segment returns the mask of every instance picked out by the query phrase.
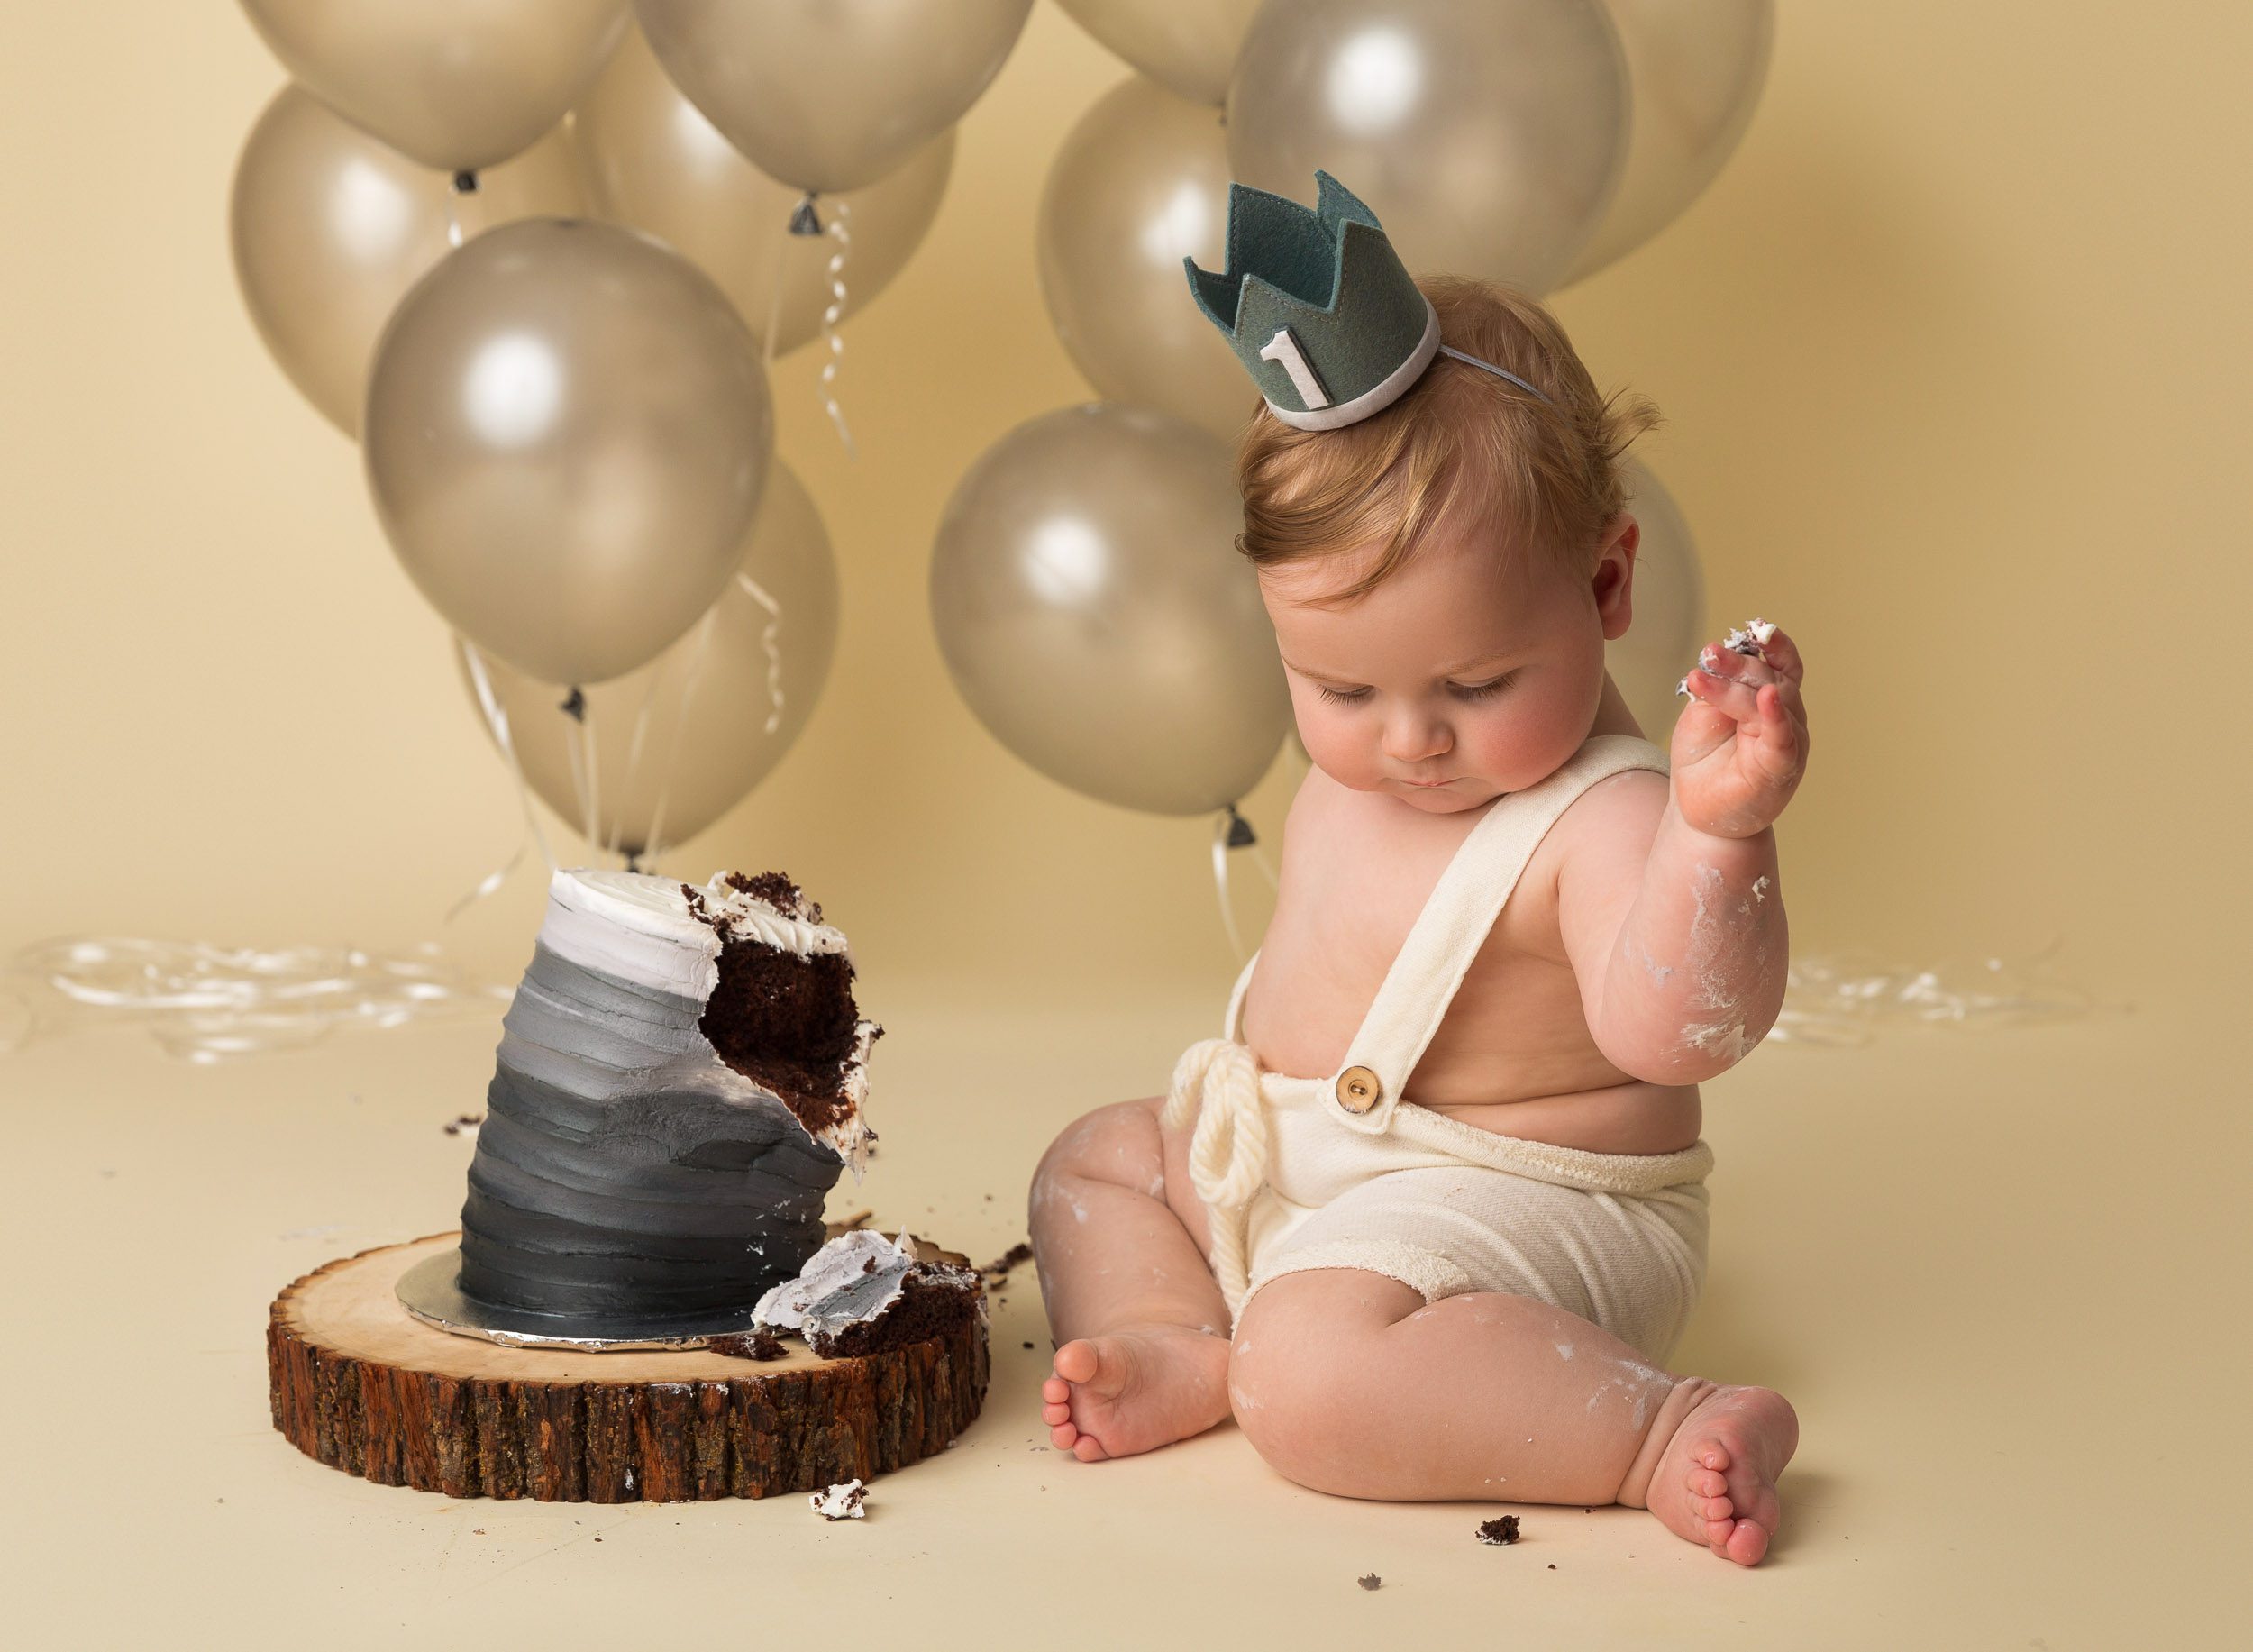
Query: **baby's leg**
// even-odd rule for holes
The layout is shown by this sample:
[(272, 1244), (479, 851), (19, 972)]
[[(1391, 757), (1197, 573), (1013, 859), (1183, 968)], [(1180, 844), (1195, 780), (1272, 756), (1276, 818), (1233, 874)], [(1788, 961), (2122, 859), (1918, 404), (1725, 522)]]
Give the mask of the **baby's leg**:
[(1087, 1461), (1146, 1451), (1208, 1429), (1229, 1415), (1227, 1391), (1229, 1322), (1226, 1303), (1204, 1257), (1208, 1236), (1202, 1209), (1190, 1186), (1181, 1141), (1161, 1135), (1157, 1098), (1098, 1109), (1067, 1127), (1047, 1151), (1030, 1185), (1028, 1217), (1044, 1296), (1057, 1347), (1052, 1376), (1044, 1383), (1044, 1414), (1055, 1445)]
[(1777, 1477), (1797, 1443), (1797, 1418), (1780, 1394), (1666, 1374), (1590, 1321), (1528, 1297), (1473, 1292), (1424, 1304), (1419, 1292), (1391, 1278), (1355, 1268), (1288, 1273), (1268, 1283), (1244, 1310), (1228, 1382), (1239, 1426), (1268, 1462), (1289, 1479), (1332, 1493), (1371, 1499), (1468, 1500), (1646, 1507), (1674, 1532), (1744, 1565), (1760, 1560), (1778, 1524)]

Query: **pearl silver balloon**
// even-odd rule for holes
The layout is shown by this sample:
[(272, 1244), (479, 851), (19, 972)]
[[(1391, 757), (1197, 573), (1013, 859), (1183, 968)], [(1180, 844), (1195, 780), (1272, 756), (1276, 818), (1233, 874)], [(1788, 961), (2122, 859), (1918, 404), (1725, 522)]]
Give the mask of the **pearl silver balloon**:
[(1036, 242), (1042, 293), (1060, 339), (1090, 384), (1105, 399), (1158, 408), (1197, 424), (1234, 443), (1261, 400), (1235, 354), (1191, 299), (1181, 274), (1184, 255), (1215, 269), (1224, 263), (1229, 176), (1226, 141), (1217, 110), (1184, 100), (1148, 79), (1133, 76), (1099, 99), (1069, 132), (1051, 168), (1037, 211)]
[[(653, 234), (687, 256), (722, 287), (762, 344), (771, 321), (775, 336), (769, 354), (780, 355), (818, 335), (832, 296), (826, 265), (837, 247), (834, 238), (791, 237), (786, 226), (801, 191), (771, 178), (744, 158), (668, 79), (639, 32), (630, 32), (572, 117), (573, 140), (600, 214)], [(842, 320), (858, 312), (896, 275), (924, 238), (944, 199), (955, 146), (952, 125), (915, 151), (898, 169), (864, 188), (843, 192), (833, 203), (846, 209), (850, 242)]]
[(357, 437), (371, 356), (382, 327), (403, 295), (449, 251), (454, 229), (466, 239), (495, 224), (532, 215), (575, 215), (583, 208), (577, 168), (561, 131), (552, 132), (521, 154), (479, 173), (473, 191), (458, 190), (451, 176), (410, 161), (292, 83), (278, 91), (253, 127), (237, 164), (231, 197), (230, 234), (237, 281), (260, 336), (300, 392), (345, 434)]
[(481, 169), (519, 153), (556, 125), (595, 75), (625, 24), (625, 0), (242, 0), (252, 25), (298, 82), (342, 115), (424, 166), (446, 171)]
[(753, 339), (720, 289), (676, 252), (632, 230), (595, 221), (540, 218), (498, 226), (448, 256), (403, 299), (378, 344), (363, 428), (367, 472), (380, 522), (407, 571), (441, 615), (483, 650), (532, 676), (560, 684), (599, 681), (644, 664), (700, 617), (734, 575), (768, 469), (773, 441), (769, 393)]
[(1632, 453), (1623, 461), (1628, 508), (1641, 530), (1632, 586), (1632, 616), (1628, 634), (1606, 643), (1607, 668), (1645, 735), (1664, 747), (1685, 702), (1675, 694), (1676, 687), (1706, 636), (1704, 581), (1697, 545), (1681, 509), (1659, 479)]
[(769, 176), (805, 190), (834, 192), (864, 187), (896, 170), (919, 148), (962, 117), (999, 71), (1022, 31), (1032, 0), (634, 0), (641, 28), (670, 78), (735, 147)]
[(1290, 718), (1289, 697), (1253, 569), (1231, 546), (1242, 519), (1227, 446), (1203, 430), (1159, 412), (1097, 403), (1057, 411), (1017, 425), (979, 459), (959, 483), (940, 521), (931, 573), (932, 616), (949, 672), (972, 711), (1006, 747), (1049, 777), (1103, 800), (1163, 814), (1208, 813), (1240, 799), (1271, 765)]
[(1409, 270), (1504, 280), (1539, 295), (1561, 278), (1596, 230), (1619, 180), (1628, 147), (1628, 91), (1621, 44), (1598, 0), (1291, 0), (1260, 11), (1240, 53), (1227, 106), (1229, 152), (1236, 178), (1258, 188), (1310, 202), (1316, 169), (1330, 171), (1374, 211)]
[(1236, 59), (1261, 0), (1058, 0), (1059, 5), (1099, 41), (1150, 78), (1190, 101), (1218, 106), (1223, 103)]
[[(813, 500), (797, 477), (778, 461), (772, 470), (738, 571), (758, 589), (733, 579), (707, 616), (648, 665), (584, 690), (580, 723), (562, 708), (562, 691), (488, 659), (487, 677), (508, 719), (510, 740), (528, 784), (566, 821), (584, 833), (588, 805), (594, 812), (593, 846), (652, 856), (705, 830), (750, 792), (789, 751), (818, 700), (833, 660), (839, 608), (838, 578), (827, 535)], [(573, 767), (583, 728), (592, 732), (593, 797), (584, 798)], [(463, 660), (463, 681), (476, 704), (474, 683)], [(758, 599), (762, 591), (780, 614)]]
[(1564, 279), (1577, 281), (1635, 249), (1672, 222), (1704, 190), (1732, 153), (1752, 119), (1774, 47), (1774, 0), (1606, 0), (1623, 42), (1632, 100), (1631, 138), (1620, 185), (1595, 235)]

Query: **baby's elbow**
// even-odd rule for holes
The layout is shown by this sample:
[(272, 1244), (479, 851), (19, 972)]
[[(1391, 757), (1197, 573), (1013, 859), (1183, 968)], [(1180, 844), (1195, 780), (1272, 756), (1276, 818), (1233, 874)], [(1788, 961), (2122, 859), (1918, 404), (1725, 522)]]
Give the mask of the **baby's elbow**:
[(1599, 1037), (1598, 1048), (1609, 1062), (1631, 1079), (1665, 1086), (1690, 1086), (1715, 1078), (1744, 1059), (1766, 1034), (1766, 1027), (1753, 1025), (1742, 1017), (1717, 1011), (1710, 1018), (1697, 1018), (1668, 1028), (1656, 1037), (1626, 1038), (1610, 1042)]

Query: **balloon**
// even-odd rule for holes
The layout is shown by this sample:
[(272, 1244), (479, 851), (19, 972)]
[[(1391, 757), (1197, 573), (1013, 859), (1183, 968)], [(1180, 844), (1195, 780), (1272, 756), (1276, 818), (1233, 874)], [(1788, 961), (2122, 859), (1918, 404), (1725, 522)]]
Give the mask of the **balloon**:
[(1256, 187), (1307, 201), (1318, 167), (1334, 174), (1374, 211), (1410, 270), (1503, 280), (1539, 295), (1561, 278), (1594, 232), (1617, 185), (1628, 146), (1626, 73), (1619, 38), (1598, 0), (1292, 0), (1261, 11), (1245, 41), (1227, 101), (1228, 147), (1235, 178)]
[(498, 223), (537, 214), (576, 214), (583, 208), (577, 171), (562, 134), (553, 132), (516, 158), (479, 174), (474, 190), (458, 192), (450, 176), (415, 164), (328, 109), (301, 87), (288, 84), (271, 101), (247, 139), (237, 166), (231, 199), (230, 229), (235, 271), (248, 310), (263, 341), (298, 390), (346, 434), (357, 437), (370, 358), (382, 326), (404, 293), (450, 250), (450, 224), (466, 238)]
[(1142, 72), (1185, 99), (1215, 106), (1224, 103), (1230, 75), (1259, 0), (1198, 0), (1186, 5), (1180, 0), (1058, 0), (1060, 6), (1098, 41)]
[(1664, 747), (1686, 700), (1676, 696), (1676, 685), (1693, 663), (1705, 634), (1705, 593), (1698, 550), (1684, 516), (1665, 488), (1640, 460), (1630, 454), (1622, 462), (1629, 512), (1636, 516), (1641, 533), (1632, 582), (1632, 616), (1628, 634), (1606, 644), (1607, 668), (1646, 735)]
[(635, 0), (634, 9), (647, 40), (666, 73), (732, 143), (769, 176), (805, 190), (836, 192), (863, 187), (898, 169), (913, 152), (961, 118), (997, 73), (1020, 33), (1032, 0)]
[[(793, 744), (821, 694), (833, 658), (839, 607), (837, 570), (819, 514), (801, 481), (779, 461), (774, 465), (739, 568), (780, 609), (773, 615), (741, 580), (732, 580), (704, 620), (645, 667), (583, 691), (583, 715), (592, 733), (596, 846), (612, 845), (634, 857), (656, 854), (705, 830), (764, 779)], [(488, 659), (488, 680), (507, 716), (511, 742), (527, 782), (563, 819), (584, 830), (585, 803), (572, 772), (582, 726), (563, 709), (561, 691)], [(767, 631), (773, 626), (782, 707), (774, 728)], [(462, 676), (475, 703), (474, 684), (463, 658)]]
[(1724, 166), (1751, 121), (1772, 52), (1774, 0), (1608, 0), (1624, 46), (1633, 106), (1630, 141), (1621, 182), (1600, 227), (1564, 279), (1576, 281), (1639, 246), (1684, 211)]
[(1193, 255), (1203, 268), (1219, 268), (1224, 261), (1229, 177), (1225, 135), (1217, 111), (1182, 99), (1148, 79), (1133, 76), (1106, 95), (1072, 127), (1050, 170), (1038, 209), (1036, 241), (1043, 296), (1059, 335), (1090, 384), (1106, 399), (1160, 408), (1235, 442), (1261, 402), (1233, 351), (1193, 303), (1182, 277), (1181, 258)]
[[(802, 191), (770, 178), (743, 157), (668, 80), (639, 32), (631, 30), (572, 118), (574, 140), (599, 212), (661, 238), (695, 262), (727, 293), (755, 335), (764, 341), (773, 307), (778, 257), (781, 260), (783, 293), (771, 354), (780, 355), (817, 335), (832, 297), (825, 264), (835, 250), (831, 241), (790, 237), (786, 225)], [(868, 187), (836, 197), (849, 211), (850, 254), (840, 278), (848, 288), (843, 315), (856, 313), (897, 274), (928, 231), (944, 194), (954, 150), (954, 129), (950, 126), (916, 151), (896, 170)]]
[(1271, 764), (1291, 716), (1287, 689), (1252, 567), (1231, 548), (1242, 520), (1228, 446), (1199, 428), (1155, 411), (1096, 403), (1043, 415), (1013, 429), (976, 461), (955, 489), (939, 525), (930, 580), (934, 622), (950, 675), (972, 710), (1002, 744), (1048, 776), (1105, 801), (1169, 815), (1210, 812), (1242, 798)]
[(403, 299), (377, 346), (364, 424), (366, 469), (380, 522), (410, 576), (442, 615), (480, 648), (534, 677), (568, 684), (600, 680), (643, 665), (690, 626), (734, 576), (773, 448), (771, 402), (754, 342), (723, 293), (691, 265), (659, 242), (625, 228), (588, 220), (531, 219), (489, 230), (444, 260)]
[(242, 0), (254, 28), (297, 80), (334, 110), (423, 165), (449, 172), (480, 169), (523, 151), (558, 123), (595, 75), (625, 25), (625, 0)]

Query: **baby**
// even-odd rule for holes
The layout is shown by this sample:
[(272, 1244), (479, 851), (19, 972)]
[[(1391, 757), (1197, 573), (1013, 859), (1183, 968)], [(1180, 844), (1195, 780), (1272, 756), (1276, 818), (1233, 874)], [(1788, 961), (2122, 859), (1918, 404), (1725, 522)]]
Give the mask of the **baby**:
[(1099, 1108), (1061, 1133), (1031, 1182), (1029, 1224), (1056, 1347), (1043, 1410), (1055, 1446), (1090, 1462), (1155, 1449), (1233, 1417), (1264, 1460), (1299, 1484), (1348, 1497), (1644, 1506), (1674, 1532), (1742, 1565), (1761, 1560), (1779, 1524), (1778, 1477), (1797, 1443), (1796, 1415), (1783, 1396), (1666, 1369), (1704, 1277), (1709, 1147), (1701, 1138), (1700, 1082), (1739, 1062), (1773, 1025), (1785, 990), (1786, 934), (1773, 825), (1801, 780), (1809, 744), (1797, 646), (1765, 622), (1702, 651), (1667, 753), (1646, 741), (1605, 667), (1605, 643), (1629, 630), (1638, 526), (1623, 509), (1619, 456), (1656, 417), (1646, 403), (1603, 399), (1548, 312), (1507, 288), (1437, 277), (1418, 281), (1451, 347), (1377, 415), (1313, 429), (1258, 411), (1237, 455), (1245, 532), (1311, 768), (1289, 810), (1274, 917), (1213, 1038), (1183, 1055), (1170, 1095)]

